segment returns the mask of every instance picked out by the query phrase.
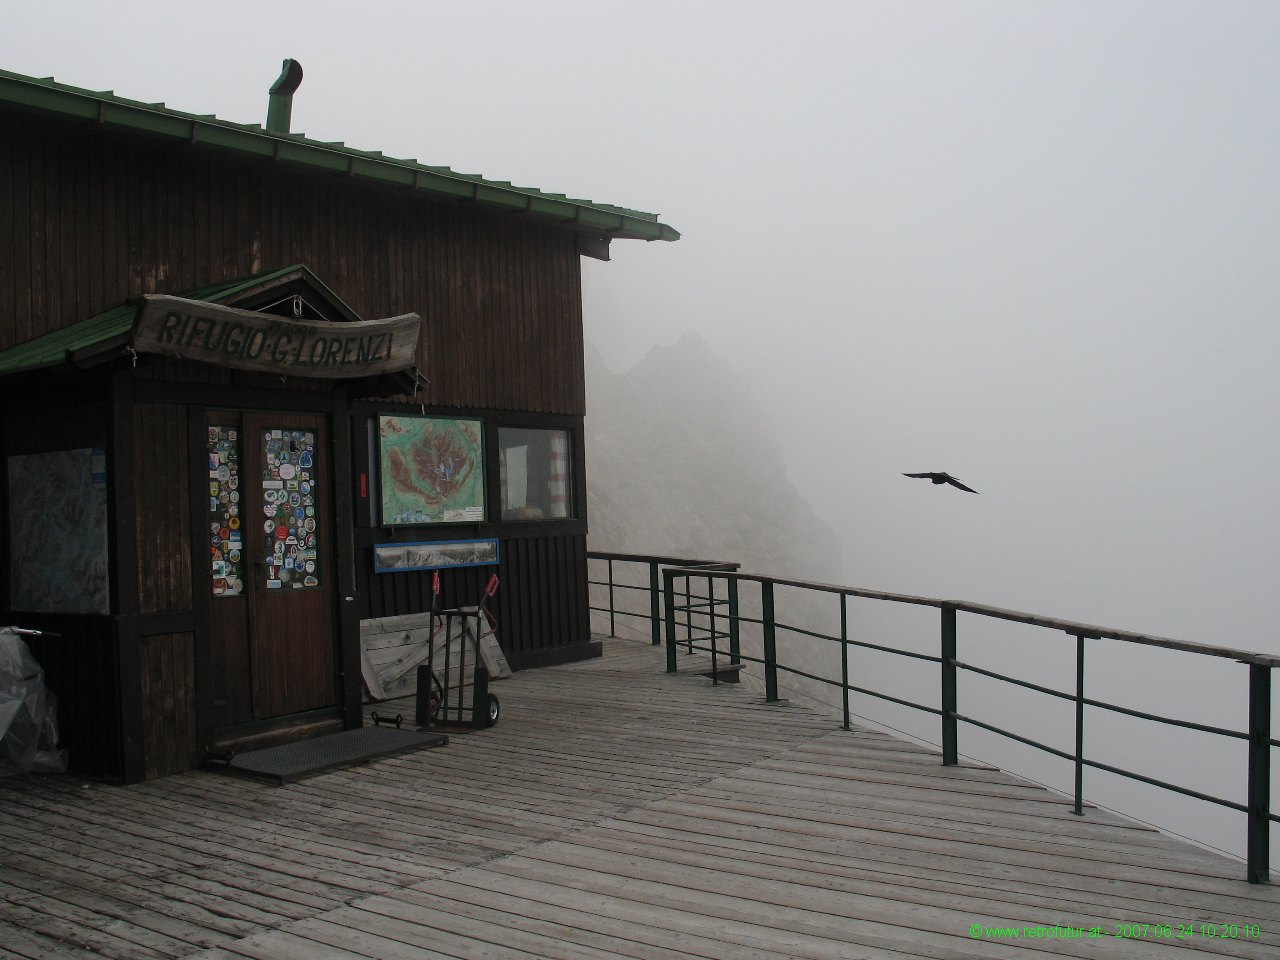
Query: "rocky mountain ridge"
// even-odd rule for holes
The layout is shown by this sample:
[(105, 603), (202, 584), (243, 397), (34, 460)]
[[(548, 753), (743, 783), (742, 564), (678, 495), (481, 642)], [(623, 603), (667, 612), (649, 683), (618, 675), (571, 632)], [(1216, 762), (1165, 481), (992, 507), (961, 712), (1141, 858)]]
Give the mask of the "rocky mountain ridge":
[(586, 457), (591, 549), (737, 561), (753, 572), (839, 583), (842, 553), (837, 535), (812, 510), (788, 478), (785, 452), (769, 416), (740, 374), (695, 333), (688, 333), (674, 345), (658, 347), (624, 374), (609, 370), (589, 340), (586, 349), (587, 404)]

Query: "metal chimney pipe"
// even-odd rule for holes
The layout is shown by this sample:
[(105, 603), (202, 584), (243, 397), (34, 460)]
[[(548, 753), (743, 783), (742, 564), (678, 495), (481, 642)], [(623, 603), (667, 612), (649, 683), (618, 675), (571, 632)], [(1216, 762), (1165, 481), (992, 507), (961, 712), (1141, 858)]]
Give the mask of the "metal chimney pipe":
[(269, 104), (265, 128), (270, 133), (290, 133), (292, 101), (293, 95), (302, 81), (303, 73), (300, 63), (292, 59), (284, 59), (281, 74), (269, 90)]

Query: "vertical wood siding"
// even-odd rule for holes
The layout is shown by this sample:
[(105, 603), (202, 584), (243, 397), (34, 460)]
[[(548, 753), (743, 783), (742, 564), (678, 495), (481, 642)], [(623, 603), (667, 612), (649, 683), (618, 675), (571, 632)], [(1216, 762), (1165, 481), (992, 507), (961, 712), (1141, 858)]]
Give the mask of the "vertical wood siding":
[[(508, 656), (518, 660), (532, 658), (547, 651), (586, 643), (590, 640), (586, 593), (586, 544), (583, 535), (502, 540), (499, 572), (501, 586), (491, 607), (497, 618), (500, 642)], [(360, 593), (367, 606), (360, 612), (363, 619), (431, 610), (431, 571), (384, 574), (372, 574), (367, 563), (359, 563)], [(441, 607), (446, 609), (478, 603), (492, 569), (480, 567), (441, 571)]]
[(143, 637), (139, 642), (140, 648), (145, 776), (150, 779), (186, 771), (200, 764), (196, 717), (194, 638), (190, 632)]
[(133, 408), (135, 447), (136, 532), (139, 612), (144, 614), (192, 609), (191, 586), (192, 582), (188, 466), (189, 452), (186, 408), (176, 404), (138, 403)]
[(89, 126), (62, 125), (17, 113), (0, 113), (0, 350), (83, 319), (148, 292), (173, 293), (302, 261), (366, 319), (417, 311), (426, 320), (419, 366), (431, 382), (423, 399), (429, 404), (572, 414), (584, 414), (580, 270), (574, 234), (509, 215), (294, 171), (276, 164), (225, 159), (212, 153), (110, 135)]

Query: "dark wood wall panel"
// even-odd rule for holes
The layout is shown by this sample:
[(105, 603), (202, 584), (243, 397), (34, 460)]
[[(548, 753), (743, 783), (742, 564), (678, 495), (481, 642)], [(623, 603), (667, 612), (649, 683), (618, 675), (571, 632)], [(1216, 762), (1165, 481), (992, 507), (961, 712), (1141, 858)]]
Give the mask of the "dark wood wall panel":
[(430, 404), (583, 414), (580, 271), (574, 234), (509, 215), (289, 170), (274, 163), (253, 164), (143, 139), (125, 140), (87, 126), (67, 126), (15, 113), (0, 115), (0, 337), (0, 350), (150, 292), (173, 293), (303, 261), (366, 318), (418, 311), (427, 320), (420, 366), (431, 382), (425, 401)]
[(150, 779), (186, 771), (200, 764), (196, 714), (194, 640), (190, 632), (143, 637), (139, 642), (143, 714), (143, 734), (146, 778)]
[(0, 182), (7, 182), (9, 187), (9, 210), (0, 212), (0, 224), (10, 223), (12, 234), (12, 268), (8, 272), (13, 286), (6, 292), (12, 309), (11, 321), (19, 337), (29, 338), (42, 331), (34, 325), (31, 278), (33, 273), (32, 252), (34, 245), (32, 226), (32, 206), (34, 199), (31, 187), (31, 154), (38, 151), (33, 144), (22, 144), (14, 137), (4, 158), (10, 162), (8, 168), (0, 173)]
[[(33, 392), (23, 395), (19, 404), (7, 399), (4, 407), (0, 407), (0, 426), (3, 442), (3, 455), (8, 456), (92, 447), (106, 448), (109, 434), (109, 406), (99, 398), (78, 403), (70, 397), (49, 392)], [(104, 393), (108, 387), (101, 383), (98, 388)]]
[(49, 179), (41, 170), (29, 167), (27, 185), (30, 192), (28, 219), (31, 233), (30, 270), (31, 281), (30, 300), (30, 324), (32, 329), (46, 329), (48, 325), (48, 298), (50, 257), (47, 209), (45, 201), (47, 192), (57, 194), (56, 184), (51, 190), (45, 190)]
[(584, 410), (581, 358), (580, 266), (574, 234), (525, 219), (352, 182), (294, 173), (276, 164), (255, 164), (145, 140), (124, 141), (88, 127), (54, 124), (21, 114), (0, 115), (0, 350), (148, 293), (174, 293), (303, 261), (365, 317), (419, 312), (427, 321), (419, 365), (431, 382), (424, 401), (435, 404), (581, 414)]
[[(586, 589), (586, 537), (568, 536), (502, 540), (501, 547), (500, 588), (492, 608), (498, 621), (500, 641), (510, 658), (530, 660), (547, 651), (586, 643), (590, 641)], [(361, 618), (378, 617), (425, 611), (431, 609), (431, 571), (384, 574), (373, 574), (368, 557), (358, 559), (361, 596), (365, 603)], [(480, 567), (441, 571), (441, 608), (475, 605), (480, 598), (493, 568)]]
[(188, 433), (186, 407), (177, 404), (139, 403), (133, 407), (133, 425), (135, 440), (135, 495), (139, 508), (135, 517), (139, 612), (144, 614), (192, 609), (192, 585), (188, 464)]

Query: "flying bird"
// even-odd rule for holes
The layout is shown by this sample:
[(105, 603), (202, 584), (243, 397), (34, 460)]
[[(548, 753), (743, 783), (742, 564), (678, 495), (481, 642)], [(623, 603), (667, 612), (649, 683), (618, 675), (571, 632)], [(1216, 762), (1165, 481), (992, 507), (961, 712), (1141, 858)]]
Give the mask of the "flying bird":
[(962, 490), (976, 494), (978, 492), (967, 486), (955, 478), (944, 472), (925, 472), (921, 473), (904, 473), (903, 476), (914, 478), (925, 478), (930, 479), (933, 484), (949, 484)]

